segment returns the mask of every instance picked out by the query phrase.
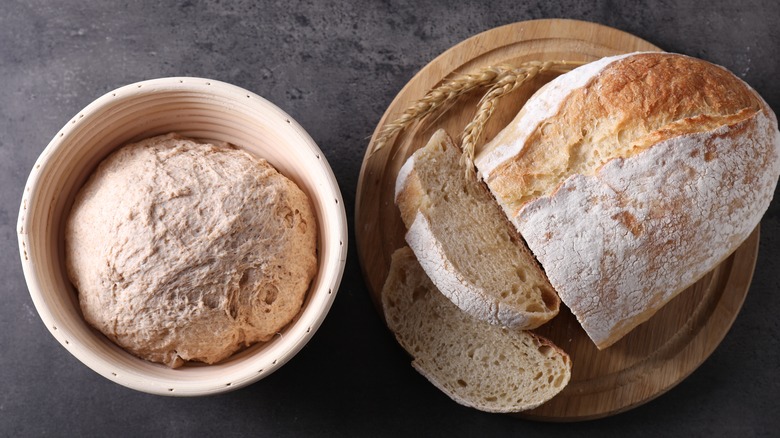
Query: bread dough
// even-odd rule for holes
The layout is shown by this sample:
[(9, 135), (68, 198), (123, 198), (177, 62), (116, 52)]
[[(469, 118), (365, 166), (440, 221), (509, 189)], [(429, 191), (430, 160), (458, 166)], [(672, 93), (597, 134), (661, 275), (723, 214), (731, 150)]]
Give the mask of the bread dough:
[(315, 217), (306, 194), (266, 162), (230, 145), (200, 143), (171, 133), (122, 147), (102, 162), (77, 195), (65, 227), (66, 270), (78, 293), (84, 319), (120, 346), (143, 359), (178, 367), (186, 361), (219, 362), (245, 346), (270, 339), (298, 314), (317, 267)]

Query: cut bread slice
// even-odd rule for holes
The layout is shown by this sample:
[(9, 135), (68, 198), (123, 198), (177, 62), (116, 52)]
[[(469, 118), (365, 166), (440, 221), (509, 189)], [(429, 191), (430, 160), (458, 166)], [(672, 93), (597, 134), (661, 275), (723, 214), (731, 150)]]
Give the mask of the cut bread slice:
[(400, 344), (413, 358), (412, 366), (438, 388), (458, 403), (487, 412), (518, 412), (536, 407), (555, 396), (568, 384), (571, 374), (571, 362), (568, 355), (547, 340), (526, 331), (515, 331), (478, 320), (461, 311), (438, 291), (418, 263), (411, 249), (404, 247), (393, 253), (390, 271), (382, 292), (382, 304), (387, 324)]
[(400, 170), (396, 183), (396, 201), (407, 229), (406, 240), (425, 271), (439, 290), (463, 311), (481, 320), (515, 329), (534, 329), (554, 317), (559, 310), (560, 300), (533, 256), (484, 185), (475, 178), (468, 177), (459, 162), (461, 153), (444, 130), (439, 130), (432, 136), (427, 145), (414, 153)]

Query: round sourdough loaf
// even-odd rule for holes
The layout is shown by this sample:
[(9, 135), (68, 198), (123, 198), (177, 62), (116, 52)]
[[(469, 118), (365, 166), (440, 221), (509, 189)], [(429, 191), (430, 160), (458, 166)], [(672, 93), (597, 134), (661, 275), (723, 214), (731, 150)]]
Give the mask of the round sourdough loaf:
[(757, 225), (772, 199), (780, 171), (780, 136), (775, 115), (757, 93), (729, 71), (699, 59), (668, 53), (636, 53), (601, 59), (562, 75), (536, 92), (513, 121), (481, 150), (474, 161), (484, 181), (543, 267), (552, 285), (599, 349), (611, 345), (732, 253)]
[(307, 196), (291, 181), (277, 172), (270, 164), (230, 145), (201, 143), (171, 134), (124, 146), (102, 162), (78, 194), (66, 224), (65, 243), (67, 272), (78, 293), (84, 319), (119, 345), (139, 357), (177, 367), (190, 360), (212, 363), (222, 360), (246, 345), (269, 339), (292, 320), (299, 311), (317, 267), (316, 243), (317, 227)]

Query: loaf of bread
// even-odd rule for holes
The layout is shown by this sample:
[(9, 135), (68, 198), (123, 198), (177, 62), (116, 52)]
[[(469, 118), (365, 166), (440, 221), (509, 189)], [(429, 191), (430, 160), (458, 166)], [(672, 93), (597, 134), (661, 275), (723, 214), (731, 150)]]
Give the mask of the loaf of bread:
[(65, 258), (68, 275), (77, 290), (84, 319), (120, 346), (141, 358), (177, 367), (186, 361), (219, 362), (249, 344), (269, 340), (298, 314), (317, 269), (317, 224), (306, 194), (264, 160), (226, 144), (201, 143), (171, 134), (152, 138), (123, 147), (103, 161), (77, 195), (65, 229)]
[(412, 366), (444, 393), (460, 404), (489, 412), (517, 412), (533, 408), (552, 398), (568, 384), (571, 374), (571, 361), (566, 354), (548, 341), (527, 331), (515, 331), (476, 319), (463, 312), (437, 290), (420, 266), (410, 248), (404, 247), (393, 253), (389, 274), (382, 290), (382, 304), (388, 327), (393, 331), (398, 342), (413, 358)]
[(543, 87), (527, 102), (516, 118), (478, 153), (475, 163), (483, 180), (541, 264), (555, 290), (599, 348), (611, 345), (731, 254), (754, 229), (771, 201), (780, 172), (780, 136), (775, 115), (756, 92), (727, 70), (695, 58), (667, 53), (638, 53), (600, 59), (559, 77)]
[(517, 329), (533, 329), (557, 315), (560, 301), (535, 260), (484, 186), (474, 177), (468, 178), (459, 162), (461, 151), (451, 140), (444, 130), (438, 130), (424, 148), (418, 149), (405, 163), (396, 179), (396, 201), (407, 229), (406, 240), (425, 271), (439, 290), (462, 310), (479, 319)]

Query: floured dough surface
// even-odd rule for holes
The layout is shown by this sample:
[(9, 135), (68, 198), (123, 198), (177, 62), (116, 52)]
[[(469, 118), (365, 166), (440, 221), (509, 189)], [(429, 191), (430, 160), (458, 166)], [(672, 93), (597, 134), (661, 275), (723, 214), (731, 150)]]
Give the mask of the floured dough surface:
[(123, 348), (140, 357), (175, 367), (186, 361), (218, 362), (249, 344), (269, 340), (298, 314), (317, 267), (315, 216), (305, 193), (265, 161), (226, 144), (205, 144), (170, 134), (124, 146), (101, 163), (77, 196), (66, 224), (66, 265), (69, 277), (78, 291), (84, 319)]

